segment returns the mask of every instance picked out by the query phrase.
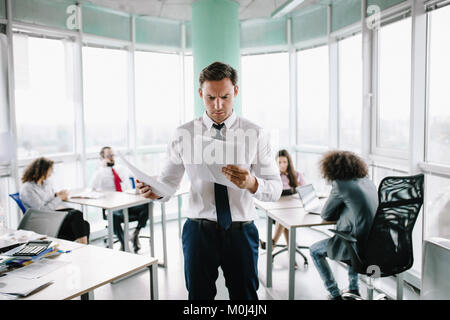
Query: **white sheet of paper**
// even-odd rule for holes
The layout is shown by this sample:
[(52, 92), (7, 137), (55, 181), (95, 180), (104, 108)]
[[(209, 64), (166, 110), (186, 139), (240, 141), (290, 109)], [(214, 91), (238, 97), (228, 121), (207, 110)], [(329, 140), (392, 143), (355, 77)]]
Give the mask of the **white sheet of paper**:
[(130, 170), (133, 174), (136, 179), (141, 181), (150, 186), (155, 194), (163, 197), (173, 195), (175, 192), (177, 190), (167, 185), (162, 183), (151, 177), (146, 174), (126, 160), (124, 156), (120, 152), (116, 152), (124, 163)]
[(32, 292), (46, 285), (52, 281), (40, 279), (35, 279), (31, 280), (18, 277), (14, 277), (8, 274), (7, 276), (0, 278), (0, 293), (11, 294), (22, 296), (27, 296)]

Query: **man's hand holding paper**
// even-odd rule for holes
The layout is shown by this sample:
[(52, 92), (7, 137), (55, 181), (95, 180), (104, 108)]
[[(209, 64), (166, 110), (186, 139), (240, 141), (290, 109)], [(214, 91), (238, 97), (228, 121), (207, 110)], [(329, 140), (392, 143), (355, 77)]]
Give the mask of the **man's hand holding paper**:
[(249, 190), (251, 193), (255, 193), (258, 187), (258, 183), (256, 177), (252, 176), (249, 170), (235, 165), (228, 165), (222, 168), (222, 172), (228, 180), (235, 184), (238, 188), (245, 189)]

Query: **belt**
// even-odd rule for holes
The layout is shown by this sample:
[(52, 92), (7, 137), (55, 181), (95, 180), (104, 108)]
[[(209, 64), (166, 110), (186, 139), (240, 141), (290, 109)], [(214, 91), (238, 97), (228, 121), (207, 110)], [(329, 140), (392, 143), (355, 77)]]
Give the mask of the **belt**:
[[(214, 227), (218, 229), (224, 229), (221, 227), (219, 227), (218, 222), (205, 219), (187, 218), (190, 220), (201, 224), (209, 227)], [(253, 220), (249, 220), (251, 221), (240, 221), (232, 222), (230, 226), (230, 230), (232, 228), (240, 228), (253, 222)]]

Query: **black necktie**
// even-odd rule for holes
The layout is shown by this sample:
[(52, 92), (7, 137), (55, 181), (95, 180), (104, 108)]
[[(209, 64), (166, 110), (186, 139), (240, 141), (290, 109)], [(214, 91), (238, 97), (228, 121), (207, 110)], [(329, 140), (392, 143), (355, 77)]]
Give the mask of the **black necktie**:
[[(214, 185), (215, 199), (218, 225), (222, 227), (223, 229), (227, 230), (231, 224), (232, 221), (227, 189), (227, 187), (223, 185), (215, 183)], [(220, 136), (220, 131), (224, 125), (223, 123), (219, 125), (213, 123), (213, 127), (217, 130), (216, 138), (223, 140), (221, 134)]]

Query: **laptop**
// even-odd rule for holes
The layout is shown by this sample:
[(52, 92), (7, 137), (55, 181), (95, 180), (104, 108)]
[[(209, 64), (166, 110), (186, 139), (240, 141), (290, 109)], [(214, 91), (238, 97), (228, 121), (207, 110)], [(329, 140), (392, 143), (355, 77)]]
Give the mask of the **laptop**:
[(323, 206), (323, 202), (319, 200), (319, 199), (312, 184), (308, 184), (306, 185), (297, 187), (296, 190), (306, 212), (316, 214), (320, 214), (322, 210)]

